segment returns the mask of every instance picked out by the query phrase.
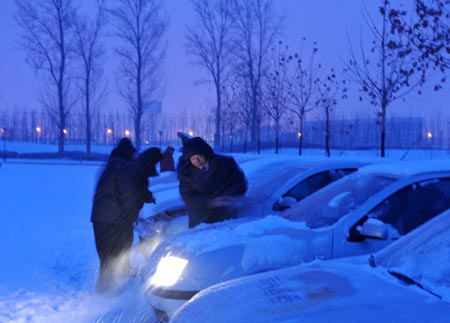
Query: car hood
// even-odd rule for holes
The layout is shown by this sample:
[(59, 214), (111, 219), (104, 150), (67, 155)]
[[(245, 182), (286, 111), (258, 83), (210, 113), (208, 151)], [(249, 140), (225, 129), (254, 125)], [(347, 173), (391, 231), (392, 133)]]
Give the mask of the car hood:
[(403, 285), (397, 280), (381, 270), (345, 262), (334, 261), (325, 266), (320, 262), (285, 269), (227, 282), (214, 286), (199, 293), (178, 311), (171, 322), (176, 323), (191, 322), (193, 317), (198, 322), (292, 322), (343, 322), (418, 322), (448, 322), (450, 315), (450, 304), (439, 299), (413, 286)]
[(276, 216), (269, 216), (264, 218), (251, 221), (235, 220), (226, 225), (213, 226), (206, 229), (195, 229), (187, 233), (182, 233), (168, 239), (155, 250), (149, 262), (149, 271), (153, 272), (158, 264), (160, 259), (168, 255), (180, 257), (189, 261), (182, 278), (177, 284), (176, 289), (200, 290), (206, 287), (226, 280), (272, 269), (289, 266), (311, 261), (317, 258), (321, 259), (330, 258), (330, 251), (331, 235), (329, 230), (310, 230), (303, 223), (295, 222)]

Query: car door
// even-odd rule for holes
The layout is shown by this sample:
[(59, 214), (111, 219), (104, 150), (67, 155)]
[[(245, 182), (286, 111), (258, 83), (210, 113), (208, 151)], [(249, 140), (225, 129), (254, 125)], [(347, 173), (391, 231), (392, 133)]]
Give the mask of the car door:
[[(389, 196), (362, 217), (358, 222), (348, 229), (340, 225), (336, 226), (333, 252), (333, 258), (369, 253), (379, 250), (427, 221), (450, 207), (450, 178), (435, 178), (412, 183), (398, 190)], [(362, 236), (358, 233), (360, 228), (369, 221), (387, 232), (386, 238), (379, 238)]]
[(293, 186), (280, 197), (279, 199), (275, 200), (272, 206), (272, 210), (277, 211), (282, 211), (290, 207), (294, 203), (298, 202), (308, 196), (320, 189), (333, 182), (351, 173), (355, 172), (358, 168), (343, 168), (337, 169), (326, 170), (315, 174), (308, 177), (309, 178), (304, 179)]

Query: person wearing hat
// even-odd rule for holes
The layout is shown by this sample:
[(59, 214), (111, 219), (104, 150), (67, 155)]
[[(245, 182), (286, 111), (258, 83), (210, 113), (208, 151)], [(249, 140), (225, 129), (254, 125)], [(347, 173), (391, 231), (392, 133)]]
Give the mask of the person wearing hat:
[(155, 164), (160, 161), (161, 155), (159, 148), (151, 148), (141, 154), (136, 160), (131, 160), (136, 151), (129, 138), (122, 138), (110, 154), (107, 164), (98, 180), (95, 191), (91, 216), (91, 221), (93, 225), (96, 248), (100, 261), (100, 269), (96, 287), (97, 293), (106, 293), (115, 292), (120, 280), (128, 275), (130, 270), (129, 263), (129, 253), (133, 240), (133, 224), (145, 202), (154, 202), (153, 194), (148, 190), (148, 177), (156, 175)]
[(175, 148), (171, 146), (168, 146), (165, 150), (162, 156), (160, 164), (160, 172), (175, 171), (175, 164), (173, 155), (175, 150)]
[(236, 217), (236, 209), (233, 203), (235, 197), (241, 196), (245, 195), (248, 187), (247, 180), (244, 173), (239, 167), (233, 157), (216, 154), (208, 143), (198, 136), (185, 141), (183, 144), (183, 156), (184, 161), (178, 169), (179, 185), (180, 194), (187, 206), (189, 219), (189, 227), (191, 228), (203, 223), (213, 223)]

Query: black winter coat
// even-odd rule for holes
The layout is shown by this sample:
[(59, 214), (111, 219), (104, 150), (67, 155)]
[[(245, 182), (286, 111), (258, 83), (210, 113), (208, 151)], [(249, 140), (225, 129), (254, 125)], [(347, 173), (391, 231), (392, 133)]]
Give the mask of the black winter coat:
[(161, 160), (161, 154), (159, 148), (150, 148), (145, 151), (134, 161), (130, 161), (122, 155), (113, 151), (106, 167), (101, 175), (96, 188), (91, 219), (92, 222), (113, 223), (131, 225), (137, 218), (145, 202), (153, 202), (153, 197), (152, 192), (148, 190), (149, 182), (148, 177), (157, 175), (155, 165)]
[(161, 153), (160, 149), (156, 147), (153, 147), (146, 150), (141, 154), (139, 156), (135, 162), (135, 173), (136, 183), (135, 194), (133, 195), (138, 211), (143, 207), (144, 203), (154, 203), (155, 201), (152, 193), (149, 189), (149, 177), (153, 177), (158, 175), (156, 168), (156, 164), (161, 161)]
[(181, 163), (178, 174), (180, 182), (180, 194), (188, 208), (189, 218), (189, 227), (193, 227), (203, 222), (208, 223), (212, 223), (235, 217), (233, 211), (224, 207), (211, 207), (209, 204), (212, 199), (221, 196), (237, 196), (244, 195), (247, 190), (247, 181), (243, 172), (238, 166), (234, 158), (217, 154), (213, 154), (208, 161), (207, 169), (199, 169), (195, 167), (187, 160)]
[(95, 192), (91, 218), (92, 222), (124, 224), (131, 224), (136, 220), (139, 210), (133, 195), (135, 185), (134, 168), (132, 162), (126, 160), (118, 156), (112, 156), (109, 160), (98, 181)]

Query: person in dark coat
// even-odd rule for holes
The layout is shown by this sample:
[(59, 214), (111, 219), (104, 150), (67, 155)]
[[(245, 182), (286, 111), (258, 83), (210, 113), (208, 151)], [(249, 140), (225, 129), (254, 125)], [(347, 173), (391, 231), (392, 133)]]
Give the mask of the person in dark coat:
[(175, 164), (173, 155), (175, 150), (173, 146), (168, 146), (165, 150), (162, 156), (160, 164), (160, 172), (171, 171), (175, 171)]
[(96, 288), (98, 293), (114, 292), (116, 285), (122, 277), (126, 277), (129, 273), (129, 252), (133, 242), (133, 223), (137, 217), (145, 201), (154, 201), (152, 194), (148, 189), (148, 173), (156, 173), (155, 164), (161, 158), (159, 149), (153, 153), (141, 154), (147, 157), (140, 157), (135, 161), (131, 161), (136, 150), (128, 138), (122, 138), (110, 154), (107, 164), (98, 181), (95, 192), (91, 217), (93, 225), (96, 248), (100, 261), (100, 270)]
[(146, 150), (139, 155), (135, 162), (136, 166), (136, 174), (135, 174), (137, 182), (136, 190), (136, 194), (133, 195), (136, 200), (137, 214), (142, 208), (145, 203), (157, 203), (151, 191), (148, 189), (149, 185), (149, 177), (153, 177), (158, 176), (156, 168), (156, 164), (161, 161), (162, 155), (160, 149), (156, 147), (153, 147)]
[(236, 217), (236, 210), (233, 204), (233, 197), (241, 196), (245, 195), (248, 185), (244, 172), (240, 169), (233, 157), (216, 154), (210, 146), (200, 137), (195, 137), (184, 142), (183, 147), (183, 155), (184, 161), (180, 166), (178, 170), (179, 186), (181, 196), (188, 208), (189, 223), (190, 228), (194, 227), (201, 223), (213, 223)]

